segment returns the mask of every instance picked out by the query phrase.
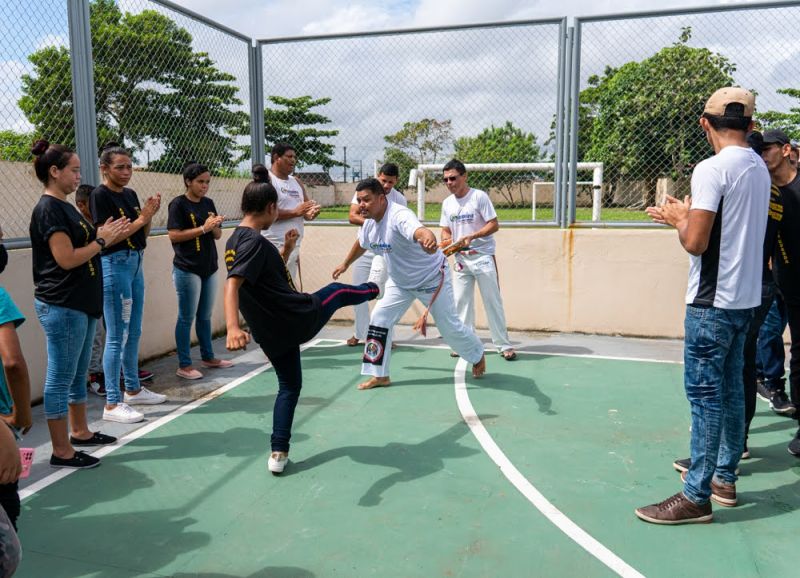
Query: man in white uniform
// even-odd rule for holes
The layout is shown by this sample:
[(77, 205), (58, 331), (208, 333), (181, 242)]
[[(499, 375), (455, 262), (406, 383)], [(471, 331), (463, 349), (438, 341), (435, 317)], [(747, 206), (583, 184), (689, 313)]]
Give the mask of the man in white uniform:
[(443, 201), (440, 222), (442, 230), (442, 246), (450, 245), (454, 241), (465, 248), (455, 254), (455, 264), (454, 289), (457, 313), (462, 322), (472, 330), (475, 322), (474, 297), (474, 286), (477, 281), (487, 318), (493, 344), (506, 360), (513, 360), (517, 357), (509, 340), (495, 257), (495, 241), (493, 235), (499, 228), (497, 216), (490, 198), (484, 191), (471, 188), (467, 182), (466, 168), (460, 160), (452, 159), (443, 168), (443, 179), (451, 194)]
[(269, 175), (271, 183), (278, 193), (278, 207), (279, 213), (276, 221), (269, 229), (262, 231), (262, 235), (274, 244), (279, 251), (282, 249), (286, 232), (292, 229), (298, 230), (298, 237), (295, 247), (287, 259), (286, 266), (297, 289), (302, 290), (300, 273), (299, 254), (304, 232), (304, 220), (314, 220), (320, 212), (320, 206), (314, 201), (309, 199), (302, 184), (292, 174), (297, 163), (296, 151), (290, 144), (279, 142), (274, 145), (271, 150), (271, 168)]
[[(373, 280), (380, 286), (383, 291), (386, 280), (384, 258), (380, 256), (376, 257), (374, 252), (368, 250), (353, 263), (352, 283), (356, 284), (366, 283), (372, 271)], [(407, 201), (403, 194), (394, 188), (398, 180), (399, 174), (398, 166), (393, 163), (386, 163), (380, 169), (377, 179), (381, 184), (388, 201), (407, 206)], [(355, 311), (354, 335), (346, 342), (348, 346), (355, 346), (366, 339), (369, 322), (369, 304), (365, 302), (354, 307)], [(349, 222), (360, 227), (364, 222), (365, 218), (361, 214), (357, 197), (357, 193), (355, 193), (352, 200), (349, 215)]]
[(472, 365), (472, 376), (479, 377), (485, 373), (485, 360), (482, 343), (473, 332), (458, 319), (447, 260), (437, 246), (436, 238), (432, 231), (422, 226), (412, 211), (397, 203), (388, 202), (382, 186), (376, 179), (369, 178), (359, 183), (356, 189), (360, 210), (366, 218), (360, 231), (358, 240), (351, 249), (344, 262), (333, 271), (333, 279), (337, 278), (368, 249), (385, 257), (389, 275), (383, 297), (373, 310), (367, 337), (361, 373), (372, 377), (358, 386), (361, 390), (389, 385), (389, 364), (391, 356), (391, 329), (400, 319), (415, 299), (419, 299), (430, 311), (443, 338), (450, 347)]

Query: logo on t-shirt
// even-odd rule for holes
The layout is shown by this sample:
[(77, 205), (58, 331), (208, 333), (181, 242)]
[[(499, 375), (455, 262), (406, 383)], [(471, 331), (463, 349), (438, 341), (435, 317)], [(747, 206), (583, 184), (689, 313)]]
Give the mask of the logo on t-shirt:
[(281, 187), (281, 191), (282, 193), (291, 197), (295, 199), (300, 200), (301, 196), (300, 191), (297, 190), (284, 187)]
[(229, 271), (232, 269), (236, 256), (236, 251), (233, 249), (227, 249), (224, 256), (227, 270)]
[(469, 213), (465, 214), (458, 214), (450, 216), (450, 221), (455, 224), (456, 222), (461, 223), (469, 222), (470, 223), (474, 221), (475, 217), (474, 213)]
[(376, 242), (370, 244), (370, 249), (375, 253), (380, 253), (387, 254), (392, 252), (392, 248), (391, 244), (383, 242)]

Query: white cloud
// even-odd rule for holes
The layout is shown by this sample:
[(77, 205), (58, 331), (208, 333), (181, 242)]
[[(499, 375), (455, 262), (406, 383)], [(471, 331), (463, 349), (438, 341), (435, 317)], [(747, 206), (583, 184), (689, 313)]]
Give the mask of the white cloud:
[(361, 4), (355, 4), (340, 8), (327, 18), (310, 22), (302, 27), (302, 33), (307, 35), (337, 33), (383, 29), (390, 25), (393, 21), (389, 12), (377, 6), (368, 6)]
[(39, 39), (36, 46), (36, 50), (40, 50), (47, 47), (68, 47), (69, 41), (67, 37), (62, 35), (52, 34), (48, 34)]

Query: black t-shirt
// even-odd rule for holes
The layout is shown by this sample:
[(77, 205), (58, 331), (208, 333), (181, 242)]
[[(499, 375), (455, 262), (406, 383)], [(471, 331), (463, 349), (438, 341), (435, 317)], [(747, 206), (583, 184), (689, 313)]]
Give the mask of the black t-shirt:
[[(141, 211), (139, 201), (136, 194), (132, 189), (124, 188), (122, 192), (116, 192), (101, 184), (93, 190), (90, 196), (90, 210), (96, 226), (101, 226), (110, 216), (114, 219), (125, 217), (129, 218), (132, 222), (137, 219)], [(109, 254), (123, 250), (143, 250), (146, 246), (146, 235), (143, 227), (126, 239), (104, 249), (103, 255)]]
[[(173, 264), (179, 269), (198, 275), (203, 278), (210, 277), (218, 268), (218, 255), (213, 232), (210, 231), (193, 239), (172, 245), (175, 253)], [(193, 202), (183, 195), (172, 200), (168, 208), (167, 230), (183, 230), (201, 227), (210, 216), (216, 215), (216, 209), (212, 200), (203, 196), (199, 202)]]
[(781, 195), (780, 189), (774, 183), (771, 187), (767, 226), (765, 234), (763, 260), (763, 266), (762, 283), (774, 283), (774, 274), (770, 267), (770, 262), (776, 249), (779, 228), (783, 213)]
[(69, 238), (74, 248), (84, 247), (93, 242), (96, 236), (94, 227), (88, 223), (73, 205), (49, 195), (43, 195), (33, 210), (29, 231), (32, 249), (33, 275), (35, 287), (35, 297), (42, 302), (81, 311), (98, 319), (102, 313), (103, 305), (103, 290), (101, 264), (98, 255), (93, 256), (89, 261), (70, 270), (62, 269), (57, 263), (50, 250), (49, 239), (55, 232), (64, 232)]
[(292, 347), (311, 340), (319, 330), (318, 324), (321, 313), (321, 304), (317, 296), (296, 291), (280, 254), (276, 248), (257, 231), (248, 227), (237, 227), (226, 244), (225, 261), (229, 277), (236, 276), (244, 278), (239, 294), (239, 307), (255, 340), (268, 355), (279, 355)]
[(781, 216), (778, 228), (776, 249), (773, 258), (773, 267), (777, 284), (787, 303), (795, 305), (800, 304), (800, 171), (794, 180), (784, 186), (779, 187), (781, 195)]

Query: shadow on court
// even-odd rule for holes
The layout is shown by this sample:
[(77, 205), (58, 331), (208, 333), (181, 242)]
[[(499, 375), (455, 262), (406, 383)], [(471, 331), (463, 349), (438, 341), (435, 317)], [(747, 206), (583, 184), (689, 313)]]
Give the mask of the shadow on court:
[[(397, 471), (377, 480), (367, 489), (358, 502), (360, 506), (369, 507), (379, 505), (385, 495), (395, 484), (408, 483), (444, 470), (445, 460), (465, 458), (480, 453), (479, 451), (462, 445), (459, 440), (469, 433), (469, 428), (462, 422), (455, 424), (443, 432), (417, 444), (409, 444), (394, 442), (381, 446), (370, 446), (364, 445), (339, 447), (315, 455), (303, 461), (295, 463), (293, 468), (284, 475), (289, 476), (297, 475), (340, 458), (348, 458), (359, 464), (395, 469)], [(497, 416), (483, 416), (483, 419), (490, 419)]]

